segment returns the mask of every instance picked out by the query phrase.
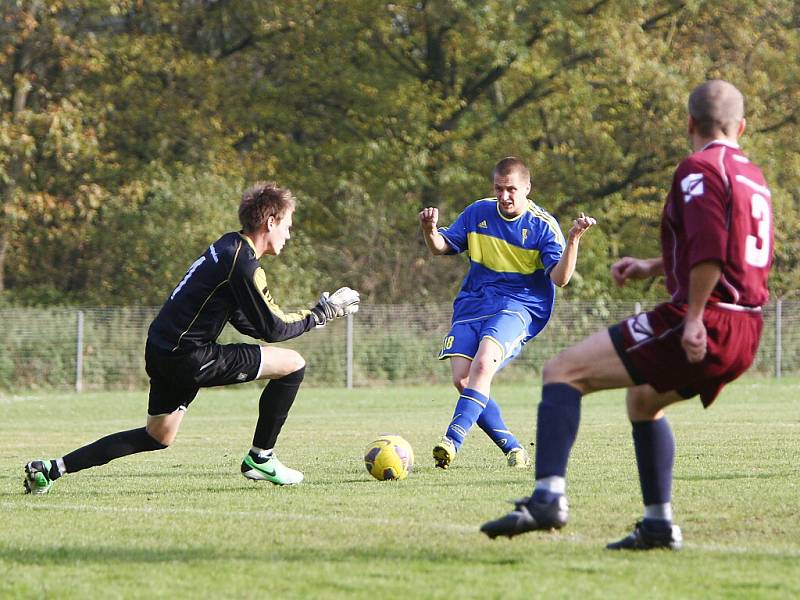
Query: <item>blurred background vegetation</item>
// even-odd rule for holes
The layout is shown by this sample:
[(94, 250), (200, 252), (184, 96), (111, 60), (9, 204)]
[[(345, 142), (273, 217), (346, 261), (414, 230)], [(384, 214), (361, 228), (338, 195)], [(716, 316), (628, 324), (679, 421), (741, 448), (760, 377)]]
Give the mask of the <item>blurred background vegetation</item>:
[(386, 2), (371, 1), (145, 0), (3, 0), (0, 48), (0, 305), (159, 305), (197, 255), (222, 232), (238, 228), (236, 210), (242, 190), (257, 180), (276, 180), (299, 196), (294, 236), (279, 260), (264, 259), (273, 295), (284, 305), (307, 304), (323, 289), (349, 284), (371, 303), (438, 302), (451, 299), (466, 269), (461, 259), (428, 257), (418, 231), (417, 212), (425, 205), (439, 206), (446, 224), (469, 202), (491, 194), (489, 171), (500, 157), (517, 154), (531, 166), (535, 201), (555, 214), (565, 231), (580, 210), (596, 217), (601, 225), (583, 240), (578, 276), (563, 294), (574, 299), (651, 299), (665, 295), (659, 281), (621, 289), (612, 287), (607, 268), (619, 255), (657, 255), (659, 214), (675, 166), (687, 152), (685, 102), (691, 88), (710, 77), (735, 82), (747, 99), (748, 132), (741, 142), (746, 153), (766, 171), (776, 213), (776, 268), (772, 280), (773, 296), (789, 297), (800, 281), (800, 137), (797, 133), (800, 104), (800, 6), (794, 0), (547, 0), (522, 3), (513, 0)]

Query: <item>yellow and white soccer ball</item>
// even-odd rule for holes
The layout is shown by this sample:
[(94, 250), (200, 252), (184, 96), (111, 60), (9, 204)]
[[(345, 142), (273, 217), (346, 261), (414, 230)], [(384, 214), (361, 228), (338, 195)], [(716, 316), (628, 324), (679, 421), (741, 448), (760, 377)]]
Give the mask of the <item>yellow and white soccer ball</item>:
[(367, 471), (378, 480), (401, 480), (406, 478), (413, 468), (414, 464), (414, 452), (409, 443), (399, 435), (384, 435), (372, 442), (366, 449), (364, 458)]

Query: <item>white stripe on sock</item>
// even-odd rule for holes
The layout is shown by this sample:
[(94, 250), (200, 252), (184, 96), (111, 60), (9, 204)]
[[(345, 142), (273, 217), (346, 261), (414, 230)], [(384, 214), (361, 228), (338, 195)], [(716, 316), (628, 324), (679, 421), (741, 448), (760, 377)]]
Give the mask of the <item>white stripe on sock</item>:
[(646, 505), (644, 511), (644, 517), (648, 519), (657, 519), (671, 521), (672, 519), (672, 512), (671, 503), (660, 504)]
[(542, 489), (552, 493), (561, 495), (565, 494), (566, 482), (565, 477), (555, 476), (548, 477), (536, 480), (535, 489)]

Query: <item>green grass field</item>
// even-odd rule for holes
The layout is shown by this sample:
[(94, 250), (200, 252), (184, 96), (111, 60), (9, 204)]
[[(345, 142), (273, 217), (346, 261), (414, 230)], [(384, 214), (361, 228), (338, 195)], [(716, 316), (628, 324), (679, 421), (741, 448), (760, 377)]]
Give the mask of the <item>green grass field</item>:
[[(673, 505), (686, 542), (684, 552), (610, 553), (603, 545), (627, 533), (642, 511), (622, 392), (598, 394), (585, 400), (580, 433), (569, 468), (570, 524), (559, 533), (533, 533), (510, 540), (488, 540), (477, 531), (480, 524), (511, 509), (505, 501), (530, 493), (533, 473), (506, 468), (504, 458), (476, 427), (450, 471), (434, 470), (429, 451), (448, 423), (455, 397), (449, 388), (305, 389), (300, 394), (278, 444), (279, 457), (305, 473), (306, 482), (291, 489), (246, 481), (239, 475), (239, 463), (250, 442), (257, 409), (257, 388), (203, 391), (191, 407), (177, 441), (169, 450), (132, 457), (60, 479), (47, 496), (22, 495), (22, 466), (28, 459), (58, 456), (101, 435), (143, 424), (146, 393), (48, 394), (0, 397), (0, 597), (5, 598), (459, 598), (800, 598), (800, 412), (797, 379), (748, 379), (728, 387), (714, 406), (705, 412), (696, 400), (673, 408), (669, 415), (678, 442)], [(400, 433), (416, 448), (417, 467), (402, 483), (373, 481), (361, 462), (365, 445), (379, 433)], [(497, 386), (494, 391), (510, 426), (526, 441), (533, 439), (538, 388)]]

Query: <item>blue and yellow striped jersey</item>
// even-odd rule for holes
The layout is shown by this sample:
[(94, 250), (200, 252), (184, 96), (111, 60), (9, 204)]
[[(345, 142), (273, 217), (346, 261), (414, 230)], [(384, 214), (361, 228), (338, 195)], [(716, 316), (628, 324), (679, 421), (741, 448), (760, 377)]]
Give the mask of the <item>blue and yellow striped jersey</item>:
[(558, 223), (554, 217), (531, 201), (526, 212), (514, 218), (507, 218), (500, 211), (496, 198), (486, 198), (475, 202), (468, 206), (449, 227), (438, 228), (455, 253), (467, 252), (470, 262), (469, 270), (454, 301), (453, 323), (489, 316), (504, 310), (527, 310), (540, 329), (542, 319), (546, 321), (551, 314), (555, 296), (555, 287), (548, 274), (560, 259), (566, 243)]

